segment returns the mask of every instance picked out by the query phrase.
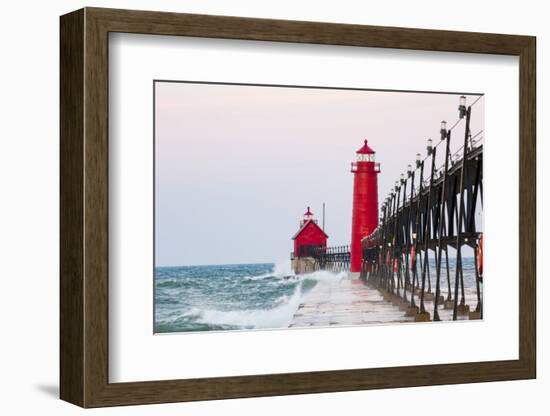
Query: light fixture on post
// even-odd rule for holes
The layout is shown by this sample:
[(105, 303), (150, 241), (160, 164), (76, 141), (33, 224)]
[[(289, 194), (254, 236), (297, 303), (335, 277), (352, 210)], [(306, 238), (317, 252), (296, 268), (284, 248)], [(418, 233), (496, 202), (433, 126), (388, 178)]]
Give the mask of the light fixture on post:
[(428, 156), (432, 154), (433, 148), (433, 143), (432, 139), (428, 139), (427, 142), (427, 152)]
[(422, 154), (418, 153), (416, 155), (416, 166), (417, 168), (420, 167), (421, 163), (421, 155)]
[(400, 183), (403, 185), (405, 182), (405, 174), (403, 173), (401, 173), (400, 178)]
[(441, 140), (444, 140), (447, 136), (447, 124), (445, 120), (441, 121), (441, 125), (440, 130)]
[(408, 177), (411, 177), (412, 176), (413, 168), (412, 170), (412, 166), (413, 165), (409, 164), (407, 166), (407, 171)]
[(459, 108), (458, 106), (459, 111), (459, 115), (460, 119), (463, 119), (465, 117), (466, 113), (466, 97), (463, 95), (461, 95), (459, 101)]

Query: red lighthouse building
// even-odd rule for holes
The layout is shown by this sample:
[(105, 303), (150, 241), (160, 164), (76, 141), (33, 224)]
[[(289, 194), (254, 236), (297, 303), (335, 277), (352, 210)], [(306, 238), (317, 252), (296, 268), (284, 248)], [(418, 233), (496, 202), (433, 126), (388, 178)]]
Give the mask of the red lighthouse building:
[(326, 234), (313, 217), (313, 213), (310, 211), (310, 207), (307, 207), (307, 211), (304, 213), (303, 218), (300, 222), (300, 227), (296, 234), (291, 238), (294, 240), (294, 250), (292, 262), (293, 268), (297, 274), (302, 273), (313, 267), (313, 262), (312, 258), (313, 250), (326, 249), (328, 236)]
[(294, 241), (294, 257), (311, 257), (311, 250), (326, 246), (328, 237), (313, 218), (313, 214), (310, 210), (310, 207), (307, 207), (307, 211), (304, 213), (303, 218), (300, 222), (300, 227), (296, 234), (292, 238)]
[(352, 225), (350, 270), (353, 274), (361, 271), (362, 263), (362, 249), (361, 240), (375, 230), (378, 225), (378, 199), (377, 176), (380, 171), (380, 164), (375, 162), (375, 151), (368, 146), (366, 139), (363, 146), (356, 152), (357, 156), (357, 161), (352, 164), (351, 171), (354, 175), (353, 200)]

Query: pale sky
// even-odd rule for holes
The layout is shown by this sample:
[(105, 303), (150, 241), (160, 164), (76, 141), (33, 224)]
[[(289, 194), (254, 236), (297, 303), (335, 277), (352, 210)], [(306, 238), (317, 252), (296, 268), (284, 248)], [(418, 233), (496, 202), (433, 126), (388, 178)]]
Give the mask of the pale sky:
[[(378, 178), (380, 202), (384, 200), (389, 190), (409, 163), (414, 165), (416, 152), (426, 156), (426, 140), (431, 137), (436, 145), (440, 140), (440, 121), (446, 120), (450, 128), (458, 119), (458, 94), (334, 90), (298, 88), (156, 82), (155, 144), (155, 220), (156, 266), (276, 262), (287, 259), (292, 249), (292, 237), (308, 204), (321, 224), (322, 202), (326, 203), (326, 230), (329, 245), (345, 245), (350, 243), (353, 176), (349, 164), (355, 160), (355, 152), (367, 137), (382, 167)], [(474, 135), (483, 129), (483, 97), (473, 108), (471, 130)], [(452, 131), (451, 149), (459, 149), (464, 141), (464, 121)], [(467, 95), (467, 104), (476, 101), (477, 95)], [(443, 146), (439, 146), (439, 156), (443, 156)]]

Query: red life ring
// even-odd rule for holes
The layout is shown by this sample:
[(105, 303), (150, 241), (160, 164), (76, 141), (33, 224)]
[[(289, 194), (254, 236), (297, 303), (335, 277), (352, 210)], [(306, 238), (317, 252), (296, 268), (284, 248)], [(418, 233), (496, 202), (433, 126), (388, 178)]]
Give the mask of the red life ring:
[(415, 252), (415, 248), (414, 244), (411, 248), (411, 267), (414, 267), (415, 265), (416, 259)]
[(483, 233), (481, 233), (479, 239), (479, 243), (477, 249), (477, 262), (478, 272), (480, 275), (483, 274)]

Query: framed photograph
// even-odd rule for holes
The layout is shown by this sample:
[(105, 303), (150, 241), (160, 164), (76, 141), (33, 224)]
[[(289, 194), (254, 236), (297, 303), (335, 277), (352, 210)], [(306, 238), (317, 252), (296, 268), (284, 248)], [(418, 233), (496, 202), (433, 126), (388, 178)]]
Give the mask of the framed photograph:
[(536, 377), (535, 286), (536, 203), (535, 176), (535, 37), (91, 8), (61, 16), (61, 211), (60, 398), (83, 407), (93, 407), (522, 379)]

